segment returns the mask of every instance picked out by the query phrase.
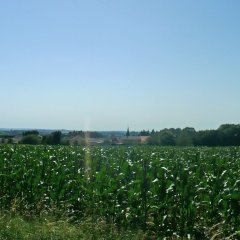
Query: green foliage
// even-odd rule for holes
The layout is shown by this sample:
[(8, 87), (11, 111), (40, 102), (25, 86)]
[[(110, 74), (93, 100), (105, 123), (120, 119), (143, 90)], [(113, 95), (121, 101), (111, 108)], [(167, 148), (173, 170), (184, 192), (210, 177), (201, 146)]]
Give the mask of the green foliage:
[[(139, 136), (149, 136), (150, 134), (149, 129), (148, 131), (142, 130), (141, 132), (140, 130)], [(151, 133), (154, 134), (154, 131)]]
[(173, 133), (167, 129), (163, 130), (160, 133), (160, 144), (164, 146), (174, 146), (175, 144), (175, 137)]
[(54, 132), (53, 132), (50, 134), (46, 136), (43, 136), (42, 143), (45, 144), (53, 145), (57, 145), (61, 143), (61, 139), (62, 135), (61, 131), (56, 131)]
[(62, 143), (61, 142), (61, 137), (62, 135), (61, 131), (56, 131), (52, 133), (52, 144), (55, 145)]
[[(151, 137), (149, 141), (150, 144), (154, 145), (154, 144), (166, 146), (224, 146), (240, 146), (240, 125), (229, 124), (225, 124), (220, 126), (217, 130), (205, 130), (197, 131), (193, 128), (189, 128), (189, 127), (182, 129), (177, 128), (177, 129), (172, 128), (168, 129), (164, 129), (158, 132), (152, 131), (150, 135)], [(144, 134), (146, 132), (142, 131)]]
[(14, 214), (8, 212), (4, 214), (0, 214), (0, 239), (3, 240), (50, 240), (74, 240), (81, 239), (85, 240), (94, 239), (103, 239), (110, 240), (114, 239), (139, 240), (144, 239), (144, 235), (142, 232), (130, 231), (119, 231), (114, 225), (108, 224), (103, 221), (93, 222), (87, 219), (78, 224), (72, 224), (70, 219), (62, 218), (58, 220), (55, 216), (43, 215), (45, 216), (27, 218)]
[(183, 148), (146, 146), (136, 147), (98, 147), (58, 146), (0, 145), (0, 204), (1, 210), (8, 211), (31, 217), (46, 214), (50, 214), (59, 219), (59, 217), (64, 216), (76, 225), (89, 219), (92, 223), (103, 222), (110, 226), (126, 230), (138, 229), (150, 237), (170, 238), (174, 235), (186, 240), (189, 235), (193, 239), (211, 239), (212, 230), (216, 226), (221, 226), (217, 231), (221, 239), (225, 239), (232, 234), (236, 234), (240, 224), (240, 207), (239, 203), (240, 189), (239, 173), (240, 169), (240, 147), (212, 148), (199, 148), (187, 147)]
[(71, 133), (70, 131), (68, 135), (71, 136), (79, 136), (85, 138), (85, 137), (92, 138), (101, 138), (104, 136), (100, 133), (95, 131), (72, 131)]
[(196, 134), (195, 129), (191, 128), (185, 128), (181, 131), (180, 131), (176, 138), (176, 145), (179, 146), (192, 146), (195, 140), (196, 136)]
[(12, 138), (8, 138), (7, 141), (8, 144), (12, 144), (13, 143), (13, 139)]
[(41, 139), (38, 135), (32, 134), (27, 134), (26, 136), (25, 134), (21, 141), (22, 144), (34, 144), (32, 145), (40, 144), (41, 140)]
[(36, 130), (29, 130), (31, 131), (26, 131), (22, 133), (23, 136), (32, 135), (39, 135), (39, 132)]

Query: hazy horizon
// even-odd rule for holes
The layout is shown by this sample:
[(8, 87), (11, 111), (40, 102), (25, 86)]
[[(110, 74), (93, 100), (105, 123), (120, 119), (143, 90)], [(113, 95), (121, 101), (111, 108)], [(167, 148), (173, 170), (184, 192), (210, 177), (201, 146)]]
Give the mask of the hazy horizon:
[[(64, 131), (90, 131), (95, 132), (93, 131), (100, 132), (125, 132), (127, 131), (127, 127), (126, 129), (112, 129), (108, 130), (100, 129), (75, 129), (57, 128), (38, 128), (40, 127), (32, 128), (27, 128), (29, 127), (24, 128), (18, 127), (14, 128), (8, 127), (4, 128), (0, 127), (0, 130), (17, 130), (15, 131), (22, 130), (44, 130), (49, 131), (53, 130), (53, 131), (57, 130)], [(193, 128), (197, 131), (206, 130), (217, 130), (221, 125), (228, 124), (233, 124), (235, 125), (240, 123), (222, 123), (222, 124), (215, 128), (200, 129), (193, 126), (175, 127), (166, 127), (159, 129), (148, 128), (142, 129), (133, 129), (129, 128), (130, 132), (139, 132), (144, 130), (145, 131), (151, 131), (149, 132), (153, 131), (151, 130), (158, 131), (165, 129), (169, 129), (174, 128), (174, 129), (181, 128), (179, 129), (189, 128)]]
[(36, 1), (24, 0), (17, 2), (4, 1), (0, 3), (0, 27), (1, 31), (0, 46), (0, 81), (1, 85), (0, 128), (59, 129), (103, 131), (124, 130), (129, 126), (131, 130), (160, 130), (166, 128), (176, 128), (193, 127), (197, 130), (214, 129), (225, 123), (239, 124), (240, 114), (238, 107), (240, 100), (240, 58), (239, 1), (186, 1), (135, 1), (109, 1), (105, 0), (73, 1)]

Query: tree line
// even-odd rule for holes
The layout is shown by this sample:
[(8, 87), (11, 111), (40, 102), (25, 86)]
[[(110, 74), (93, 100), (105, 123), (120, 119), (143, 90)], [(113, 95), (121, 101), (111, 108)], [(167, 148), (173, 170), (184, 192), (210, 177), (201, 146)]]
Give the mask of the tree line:
[(58, 131), (52, 132), (53, 133), (47, 135), (41, 136), (37, 130), (33, 130), (31, 131), (27, 131), (22, 133), (23, 137), (21, 141), (22, 144), (41, 144), (56, 145), (61, 144), (62, 131)]
[[(147, 143), (150, 145), (175, 146), (240, 146), (240, 124), (222, 124), (218, 129), (212, 130), (204, 130), (196, 131), (193, 127), (179, 128), (166, 128), (162, 130), (158, 131), (153, 130), (151, 131), (147, 130), (143, 130), (139, 132), (139, 136), (149, 136)], [(64, 144), (63, 137), (61, 131), (55, 131), (50, 134), (41, 136), (37, 130), (33, 130), (31, 131), (27, 131), (22, 133), (22, 138), (20, 143), (27, 144), (47, 144), (51, 145)], [(75, 136), (100, 138), (103, 137), (101, 133), (97, 132), (93, 132), (73, 131), (74, 132), (69, 132), (67, 136), (71, 138)], [(131, 134), (128, 129), (128, 134), (131, 135)]]
[[(29, 130), (31, 131), (26, 131), (22, 133), (22, 138), (20, 142), (20, 143), (25, 144), (39, 144), (56, 145), (61, 144), (68, 145), (70, 144), (69, 140), (63, 140), (63, 135), (61, 131), (55, 131), (47, 135), (40, 135), (40, 133), (36, 130)], [(72, 131), (67, 134), (68, 138), (72, 138), (76, 136), (83, 138), (101, 138), (103, 137), (101, 133), (94, 131), (93, 132), (87, 131)], [(84, 143), (85, 145), (85, 140)]]
[(149, 136), (148, 144), (152, 145), (175, 146), (240, 146), (240, 124), (222, 124), (218, 129), (214, 130), (204, 130), (196, 131), (194, 128), (188, 127), (182, 129), (178, 128), (166, 128), (162, 130), (158, 131), (146, 131), (144, 130), (140, 132), (139, 136)]

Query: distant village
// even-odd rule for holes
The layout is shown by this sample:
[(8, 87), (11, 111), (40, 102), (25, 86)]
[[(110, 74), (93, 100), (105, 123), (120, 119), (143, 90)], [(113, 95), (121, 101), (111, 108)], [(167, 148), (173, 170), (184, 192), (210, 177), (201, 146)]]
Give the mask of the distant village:
[(126, 132), (122, 131), (105, 131), (101, 132), (91, 131), (79, 131), (57, 130), (22, 130), (2, 129), (0, 132), (0, 144), (50, 144), (57, 145), (55, 144), (70, 145), (125, 145), (146, 144), (150, 136), (141, 136), (140, 132), (130, 132), (128, 128)]

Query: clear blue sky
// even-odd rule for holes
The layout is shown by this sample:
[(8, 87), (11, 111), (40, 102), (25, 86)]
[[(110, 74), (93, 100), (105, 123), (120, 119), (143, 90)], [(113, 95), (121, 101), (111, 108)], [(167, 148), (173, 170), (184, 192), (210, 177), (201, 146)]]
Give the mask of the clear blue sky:
[(240, 1), (236, 0), (169, 1), (157, 0), (42, 0), (0, 1), (0, 94), (1, 98), (0, 109), (0, 127), (15, 128), (37, 128), (107, 130), (125, 130), (129, 124), (131, 130), (152, 129), (159, 130), (166, 127), (194, 127), (198, 129), (209, 129), (216, 128), (223, 123), (240, 123), (240, 105)]

